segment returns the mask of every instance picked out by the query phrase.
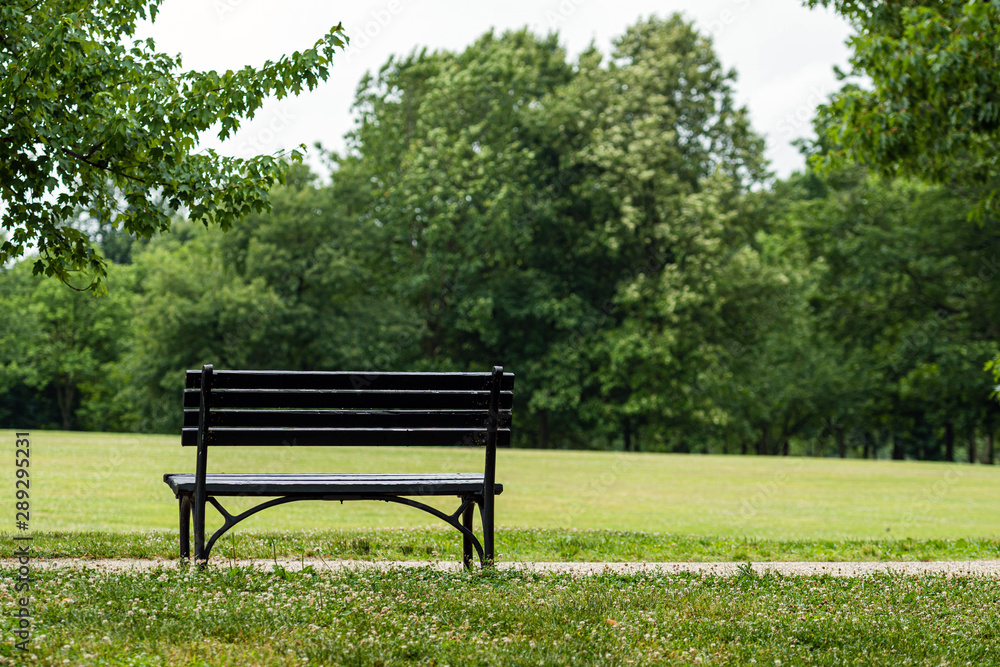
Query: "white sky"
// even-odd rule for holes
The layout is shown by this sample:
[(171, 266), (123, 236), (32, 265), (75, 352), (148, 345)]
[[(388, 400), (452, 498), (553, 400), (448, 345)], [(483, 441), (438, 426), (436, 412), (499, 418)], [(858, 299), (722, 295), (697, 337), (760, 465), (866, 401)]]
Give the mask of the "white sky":
[(549, 0), (509, 0), (503, 3), (448, 0), (357, 0), (351, 3), (310, 0), (164, 0), (157, 21), (142, 36), (153, 35), (160, 51), (182, 55), (185, 68), (223, 70), (258, 64), (310, 46), (332, 26), (341, 21), (352, 40), (351, 48), (334, 61), (330, 78), (313, 91), (279, 101), (270, 100), (253, 121), (245, 123), (237, 134), (221, 146), (215, 137), (203, 137), (203, 144), (232, 155), (245, 156), (322, 142), (325, 147), (340, 150), (344, 147), (343, 135), (354, 125), (350, 109), (359, 80), (366, 71), (375, 71), (393, 54), (405, 54), (416, 48), (462, 50), (493, 26), (497, 31), (528, 26), (542, 35), (555, 28), (572, 59), (592, 41), (607, 54), (612, 40), (637, 20), (655, 13), (664, 16), (679, 10), (704, 33), (713, 35), (715, 49), (725, 67), (737, 70), (736, 96), (739, 104), (748, 106), (755, 129), (766, 136), (772, 168), (780, 177), (802, 168), (802, 158), (789, 141), (810, 134), (814, 107), (838, 87), (832, 69), (835, 64), (847, 69), (847, 23), (826, 9), (805, 10), (798, 0)]

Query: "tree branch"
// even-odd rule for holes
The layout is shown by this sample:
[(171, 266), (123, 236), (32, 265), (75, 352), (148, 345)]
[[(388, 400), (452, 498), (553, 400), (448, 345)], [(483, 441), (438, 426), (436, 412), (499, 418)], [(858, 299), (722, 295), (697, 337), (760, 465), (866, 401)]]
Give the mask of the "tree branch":
[(88, 157), (65, 148), (60, 151), (66, 155), (74, 158), (93, 167), (103, 170), (126, 179), (146, 185), (146, 181), (137, 177), (118, 171), (106, 165), (94, 162), (88, 159)]
[(87, 159), (91, 158), (106, 142), (106, 139), (93, 146), (89, 151), (86, 156)]

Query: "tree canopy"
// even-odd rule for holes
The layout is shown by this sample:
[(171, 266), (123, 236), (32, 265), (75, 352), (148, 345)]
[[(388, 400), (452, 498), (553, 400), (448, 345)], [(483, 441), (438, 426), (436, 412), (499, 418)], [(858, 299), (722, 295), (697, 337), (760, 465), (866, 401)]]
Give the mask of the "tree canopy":
[(997, 76), (997, 54), (1000, 50), (1000, 1), (977, 2), (950, 0), (887, 2), (879, 0), (808, 0), (808, 6), (831, 6), (847, 18), (856, 30), (850, 41), (852, 74), (870, 81), (870, 85), (849, 84), (821, 110), (827, 136), (837, 148), (825, 157), (864, 163), (889, 177), (909, 176), (961, 189), (977, 199), (974, 216), (996, 218), (1000, 195), (1000, 165), (996, 157), (1000, 149), (1000, 87)]
[(97, 289), (106, 274), (106, 262), (89, 235), (74, 222), (79, 215), (143, 239), (169, 228), (171, 212), (185, 207), (191, 219), (219, 225), (225, 230), (248, 214), (266, 209), (268, 188), (281, 180), (287, 162), (280, 155), (261, 155), (247, 159), (222, 156), (211, 150), (195, 152), (199, 134), (213, 128), (223, 140), (256, 112), (270, 95), (279, 98), (313, 88), (328, 77), (331, 58), (346, 42), (341, 25), (332, 28), (309, 48), (260, 65), (222, 73), (183, 70), (180, 58), (157, 52), (153, 40), (133, 40), (139, 20), (154, 19), (162, 0), (10, 0), (0, 5), (0, 226), (6, 235), (0, 244), (0, 266), (36, 250), (33, 270), (69, 282), (79, 282)]

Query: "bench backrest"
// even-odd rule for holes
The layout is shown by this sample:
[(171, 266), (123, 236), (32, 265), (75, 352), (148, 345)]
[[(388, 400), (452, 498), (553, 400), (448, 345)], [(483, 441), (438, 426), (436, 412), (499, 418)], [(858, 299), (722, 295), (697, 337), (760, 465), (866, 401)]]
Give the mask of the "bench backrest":
[(496, 366), (492, 373), (395, 373), (214, 370), (210, 364), (199, 370), (189, 370), (186, 375), (182, 446), (345, 446), (390, 445), (427, 446), (455, 445), (497, 447), (510, 445), (513, 375)]

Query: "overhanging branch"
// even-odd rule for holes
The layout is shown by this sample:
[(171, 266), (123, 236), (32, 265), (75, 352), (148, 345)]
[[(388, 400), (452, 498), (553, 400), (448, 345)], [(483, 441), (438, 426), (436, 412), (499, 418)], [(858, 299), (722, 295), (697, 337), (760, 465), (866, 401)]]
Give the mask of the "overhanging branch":
[(92, 161), (86, 156), (71, 150), (65, 148), (60, 151), (66, 155), (82, 162), (88, 165), (102, 170), (129, 180), (147, 185), (146, 181), (142, 179), (114, 169), (107, 165)]

